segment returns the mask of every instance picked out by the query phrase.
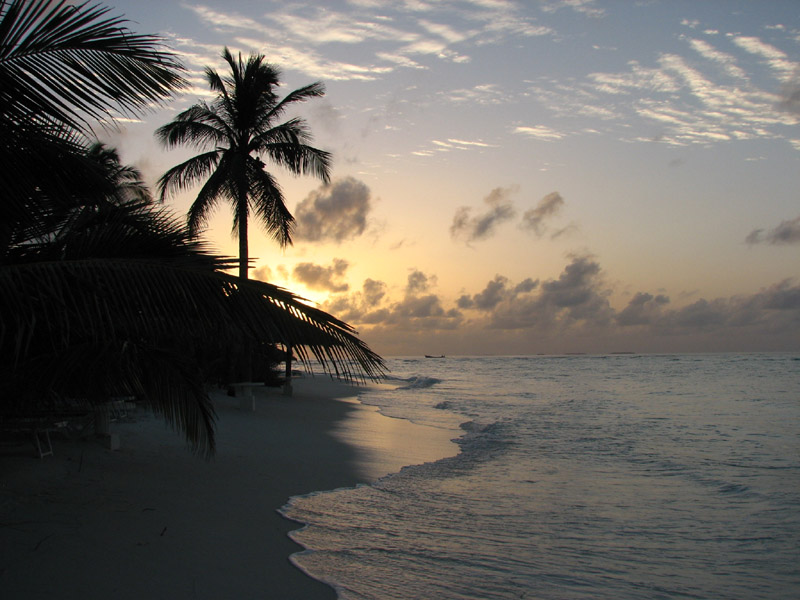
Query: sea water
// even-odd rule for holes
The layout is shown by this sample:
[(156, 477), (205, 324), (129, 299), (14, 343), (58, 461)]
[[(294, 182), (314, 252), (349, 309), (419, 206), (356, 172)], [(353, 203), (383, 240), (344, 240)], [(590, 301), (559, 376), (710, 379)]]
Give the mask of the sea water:
[(344, 600), (435, 599), (656, 599), (660, 598), (769, 599), (800, 598), (800, 354), (711, 354), (707, 355), (646, 355), (494, 357), (389, 360), (391, 388), (363, 392), (361, 402), (379, 406), (385, 414), (440, 428), (461, 422), (458, 456), (401, 470), (372, 484), (294, 499), (284, 510), (288, 517), (309, 524), (292, 536), (308, 549), (292, 559), (310, 575), (334, 585)]

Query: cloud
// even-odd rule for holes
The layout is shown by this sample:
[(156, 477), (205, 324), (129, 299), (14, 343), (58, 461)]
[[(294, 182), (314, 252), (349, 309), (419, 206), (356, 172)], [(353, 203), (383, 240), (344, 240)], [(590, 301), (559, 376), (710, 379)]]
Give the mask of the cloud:
[(539, 125), (537, 126), (518, 126), (512, 131), (515, 133), (526, 135), (533, 138), (545, 141), (551, 141), (561, 139), (565, 137), (565, 134), (561, 133), (543, 125)]
[(378, 342), (378, 352), (384, 345), (396, 355), (426, 351), (433, 339), (438, 352), (454, 354), (474, 352), (503, 353), (561, 352), (566, 351), (605, 352), (621, 350), (662, 352), (776, 350), (796, 350), (800, 332), (800, 285), (788, 279), (752, 294), (725, 298), (698, 298), (686, 305), (672, 308), (670, 298), (662, 293), (637, 292), (621, 310), (613, 309), (608, 300), (612, 291), (603, 276), (603, 270), (595, 257), (573, 255), (559, 276), (542, 282), (528, 278), (517, 284), (499, 273), (477, 293), (460, 295), (452, 309), (430, 289), (435, 276), (415, 270), (411, 272), (402, 299), (388, 303), (383, 284), (378, 282), (379, 302), (369, 307), (364, 304), (364, 291), (355, 293), (335, 306), (348, 313), (370, 343)]
[(380, 307), (386, 296), (388, 287), (385, 282), (368, 278), (363, 282), (361, 290), (348, 294), (338, 294), (331, 297), (326, 301), (324, 309), (346, 322), (361, 323), (369, 323), (378, 322), (382, 319), (378, 315), (387, 312)]
[(497, 145), (490, 144), (480, 141), (471, 141), (452, 138), (448, 138), (447, 142), (448, 142), (457, 146), (470, 147), (478, 147), (482, 148), (491, 147), (497, 147)]
[[(294, 70), (305, 73), (312, 77), (328, 80), (373, 80), (394, 70), (395, 66), (378, 66), (369, 63), (356, 64), (329, 59), (315, 51), (308, 42), (313, 41), (321, 43), (359, 43), (373, 38), (382, 39), (400, 39), (405, 36), (402, 32), (390, 30), (380, 31), (381, 23), (352, 23), (350, 28), (341, 24), (346, 16), (326, 13), (331, 16), (297, 17), (285, 12), (271, 12), (265, 17), (276, 23), (276, 27), (270, 27), (259, 21), (233, 13), (225, 13), (201, 6), (186, 6), (212, 28), (224, 31), (228, 36), (232, 30), (238, 34), (228, 44), (234, 52), (237, 45), (245, 52), (256, 50), (268, 56), (271, 63), (290, 66)], [(217, 46), (213, 59), (195, 57), (190, 52), (187, 56), (188, 62), (200, 66), (219, 63), (219, 49)], [(179, 44), (191, 47), (200, 45), (190, 40), (181, 39)], [(327, 25), (330, 29), (319, 31)]]
[(589, 17), (599, 18), (605, 16), (605, 9), (598, 7), (594, 0), (543, 0), (541, 7), (542, 12), (552, 13), (557, 11), (562, 8), (570, 9), (577, 13), (585, 15)]
[(795, 115), (800, 116), (800, 68), (793, 75), (791, 79), (787, 81), (782, 85), (779, 96), (779, 100), (777, 106), (779, 110)]
[[(442, 6), (419, 1), (385, 2), (360, 0), (348, 2), (347, 10), (305, 4), (287, 3), (276, 5), (258, 20), (201, 6), (186, 6), (209, 26), (224, 33), (238, 44), (263, 52), (275, 62), (324, 80), (375, 80), (400, 68), (424, 69), (429, 67), (408, 56), (429, 57), (459, 63), (470, 62), (470, 56), (462, 51), (472, 46), (498, 43), (512, 36), (547, 35), (551, 30), (536, 24), (516, 4), (494, 0), (466, 1), (458, 6), (459, 20), (441, 19)], [(335, 60), (344, 47), (358, 47), (358, 63)]]
[(295, 239), (313, 242), (334, 242), (339, 243), (362, 235), (366, 228), (368, 215), (371, 209), (370, 190), (366, 184), (351, 177), (347, 177), (313, 191), (298, 204), (295, 213), (296, 222)]
[(376, 56), (381, 59), (395, 64), (401, 67), (426, 70), (428, 67), (417, 62), (402, 54), (389, 52), (377, 52)]
[(557, 191), (546, 195), (539, 202), (536, 207), (527, 211), (523, 214), (521, 228), (532, 231), (540, 238), (545, 232), (546, 226), (544, 221), (556, 215), (561, 209), (565, 203), (561, 195)]
[(530, 278), (526, 278), (514, 288), (514, 294), (526, 293), (532, 291), (537, 288), (539, 284), (539, 280), (534, 280)]
[(701, 299), (676, 311), (670, 316), (670, 320), (676, 328), (690, 329), (696, 331), (702, 331), (725, 324), (726, 319), (726, 315), (728, 308), (723, 300), (717, 300), (710, 302), (705, 299)]
[(325, 267), (307, 262), (297, 264), (294, 268), (293, 273), (293, 278), (311, 289), (332, 292), (345, 292), (349, 289), (349, 285), (341, 279), (346, 275), (349, 264), (346, 260), (340, 259), (334, 259), (331, 266)]
[(267, 266), (264, 266), (254, 269), (250, 272), (250, 278), (266, 282), (270, 282), (273, 276), (271, 268)]
[(758, 297), (762, 302), (764, 308), (772, 310), (795, 311), (800, 311), (800, 286), (792, 286), (792, 281), (787, 279), (768, 288), (759, 294)]
[(653, 324), (662, 314), (662, 307), (668, 304), (670, 300), (667, 296), (663, 295), (654, 296), (651, 294), (643, 292), (637, 292), (626, 307), (616, 315), (616, 319), (617, 323), (622, 326)]
[(494, 279), (487, 283), (486, 287), (480, 292), (472, 296), (466, 295), (462, 295), (457, 302), (458, 307), (462, 309), (473, 309), (481, 311), (492, 311), (503, 302), (510, 302), (514, 300), (522, 294), (526, 294), (536, 289), (539, 285), (539, 281), (528, 278), (515, 286), (510, 286), (510, 281), (505, 277), (501, 275), (496, 275)]
[(572, 262), (567, 265), (558, 279), (545, 282), (541, 285), (542, 293), (540, 301), (547, 306), (552, 306), (558, 309), (568, 309), (571, 318), (589, 318), (591, 313), (601, 309), (604, 313), (608, 307), (605, 291), (599, 287), (600, 283), (598, 277), (601, 270), (599, 263), (589, 256), (574, 256)]
[(436, 23), (421, 18), (418, 22), (427, 32), (442, 38), (448, 43), (459, 43), (475, 35), (476, 31), (457, 31), (450, 26), (442, 23)]
[(498, 275), (493, 280), (489, 282), (483, 291), (471, 297), (466, 295), (459, 298), (457, 303), (459, 308), (468, 309), (474, 308), (480, 310), (491, 310), (501, 301), (506, 297), (508, 278)]
[(406, 289), (406, 295), (413, 295), (429, 291), (436, 283), (436, 276), (429, 276), (422, 272), (415, 269), (409, 274)]
[(689, 43), (693, 49), (706, 59), (716, 62), (722, 66), (727, 74), (733, 77), (741, 79), (746, 79), (746, 74), (743, 69), (737, 66), (735, 56), (718, 50), (706, 41), (698, 39), (690, 39)]
[[(608, 128), (616, 122), (620, 138), (625, 141), (656, 141), (674, 146), (701, 145), (737, 140), (786, 138), (786, 126), (796, 126), (800, 113), (799, 63), (789, 59), (783, 51), (754, 37), (730, 36), (719, 37), (714, 44), (694, 36), (681, 37), (696, 54), (693, 58), (673, 53), (661, 53), (654, 64), (647, 65), (631, 59), (625, 72), (591, 72), (585, 80), (573, 83), (552, 81), (530, 86), (529, 93), (558, 117), (569, 118), (579, 115), (590, 115), (605, 122)], [(566, 134), (549, 128), (519, 126), (514, 131), (547, 141), (559, 140)], [(763, 80), (752, 59), (753, 55), (765, 62), (781, 86), (779, 94), (768, 81), (758, 86)], [(648, 136), (630, 136), (637, 119), (649, 127), (658, 126), (657, 134)]]
[(467, 151), (476, 149), (491, 148), (497, 148), (497, 144), (492, 144), (478, 140), (479, 141), (472, 141), (453, 138), (449, 138), (445, 141), (436, 139), (430, 141), (434, 148), (417, 150), (412, 152), (413, 155), (426, 157), (433, 156), (437, 153), (455, 151)]
[(504, 104), (510, 101), (508, 92), (496, 84), (490, 83), (485, 83), (466, 88), (460, 88), (447, 91), (439, 92), (438, 95), (445, 100), (454, 103), (471, 103), (484, 106)]
[(430, 294), (422, 296), (408, 296), (394, 306), (393, 312), (395, 316), (407, 317), (419, 319), (424, 319), (432, 317), (439, 317), (444, 316), (445, 312), (442, 307), (440, 299), (436, 295)]
[[(589, 257), (574, 257), (558, 278), (540, 283), (529, 278), (513, 288), (499, 276), (481, 293), (487, 313), (486, 329), (515, 330), (530, 330), (538, 335), (551, 334), (559, 329), (565, 331), (579, 327), (589, 328), (606, 327), (613, 317), (613, 311), (607, 300), (609, 294), (602, 281), (599, 264)], [(471, 308), (477, 308), (474, 296)], [(499, 291), (499, 283), (503, 283), (503, 289)]]
[(384, 282), (367, 278), (363, 284), (363, 295), (365, 302), (368, 307), (378, 306), (385, 296), (387, 287)]
[(734, 43), (751, 54), (758, 56), (764, 59), (779, 79), (783, 81), (789, 81), (798, 68), (798, 63), (790, 60), (784, 52), (773, 46), (764, 42), (757, 37), (740, 36), (733, 39)]
[(774, 245), (785, 245), (800, 244), (800, 216), (793, 219), (783, 221), (774, 228), (766, 232), (762, 229), (755, 229), (746, 237), (745, 242), (749, 244), (768, 243)]
[(374, 331), (417, 332), (421, 335), (438, 330), (454, 330), (462, 321), (462, 314), (455, 308), (446, 310), (439, 295), (430, 292), (436, 283), (436, 277), (415, 269), (409, 274), (403, 297), (397, 301), (386, 303), (387, 285), (383, 282), (370, 279), (365, 280), (361, 291), (334, 297), (325, 303), (324, 309), (349, 322), (357, 324), (361, 327), (368, 326)]
[(571, 233), (580, 231), (579, 226), (574, 223), (571, 223), (563, 227), (555, 230), (554, 230), (550, 236), (550, 240), (555, 240), (564, 236), (571, 234)]
[(577, 322), (588, 323), (595, 327), (608, 325), (614, 314), (608, 302), (609, 291), (604, 287), (599, 264), (589, 256), (574, 256), (558, 278), (543, 282), (529, 278), (514, 286), (506, 277), (499, 275), (489, 282), (481, 292), (473, 295), (462, 295), (457, 301), (458, 309), (484, 312), (488, 319), (486, 328), (503, 330), (526, 329), (542, 332), (571, 327)]
[(518, 190), (518, 186), (512, 186), (505, 188), (498, 187), (494, 189), (483, 199), (488, 208), (484, 213), (472, 216), (473, 207), (461, 207), (456, 210), (450, 230), (451, 235), (454, 239), (465, 238), (467, 245), (471, 242), (486, 239), (491, 236), (497, 225), (512, 219), (516, 213), (512, 203), (509, 199), (510, 195)]
[(332, 43), (349, 44), (357, 44), (372, 40), (413, 41), (417, 36), (386, 24), (380, 20), (367, 18), (354, 19), (350, 14), (340, 13), (320, 7), (301, 15), (289, 13), (290, 7), (283, 11), (271, 11), (268, 17), (279, 25), (288, 34), (305, 42), (317, 45)]

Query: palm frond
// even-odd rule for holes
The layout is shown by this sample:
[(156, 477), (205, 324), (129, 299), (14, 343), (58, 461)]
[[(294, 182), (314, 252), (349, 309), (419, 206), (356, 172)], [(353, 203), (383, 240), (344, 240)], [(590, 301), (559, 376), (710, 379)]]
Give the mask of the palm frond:
[(302, 144), (295, 144), (291, 142), (273, 142), (263, 146), (261, 151), (269, 156), (273, 162), (282, 166), (294, 174), (298, 175), (311, 174), (322, 180), (326, 184), (330, 182), (330, 172), (332, 160), (332, 154), (326, 151)]
[(210, 217), (211, 213), (221, 198), (234, 199), (236, 192), (230, 186), (227, 156), (223, 154), (218, 167), (210, 174), (200, 190), (197, 197), (190, 207), (187, 216), (187, 224), (192, 235), (197, 235), (204, 227)]
[(152, 196), (149, 189), (143, 180), (141, 172), (132, 166), (122, 164), (117, 150), (98, 142), (91, 145), (86, 152), (89, 159), (97, 161), (107, 178), (110, 191), (105, 198), (115, 203), (122, 204), (131, 202), (146, 203), (152, 201)]
[(215, 413), (197, 365), (183, 349), (177, 350), (167, 344), (155, 345), (129, 340), (122, 342), (83, 342), (76, 341), (56, 352), (46, 352), (27, 357), (15, 366), (0, 362), (0, 411), (9, 414), (27, 414), (41, 410), (55, 412), (79, 408), (85, 405), (89, 408), (107, 403), (109, 398), (132, 397), (144, 402), (157, 414), (161, 414), (169, 425), (181, 432), (192, 449), (208, 458), (213, 454), (215, 446)]
[[(305, 304), (291, 292), (260, 281), (244, 280), (222, 272), (187, 267), (173, 262), (115, 257), (62, 261), (34, 262), (0, 268), (0, 305), (3, 309), (0, 321), (0, 353), (16, 362), (24, 360), (30, 347), (58, 353), (71, 347), (73, 341), (88, 340), (94, 343), (146, 339), (197, 343), (204, 338), (234, 346), (246, 342), (292, 344), (307, 361), (309, 354), (348, 379), (378, 378), (382, 370), (382, 362), (354, 333), (351, 327), (328, 314)], [(348, 360), (343, 360), (336, 354), (345, 351)]]
[[(34, 404), (49, 398), (85, 397), (97, 403), (111, 395), (141, 394), (179, 430), (183, 431), (194, 448), (206, 451), (213, 447), (213, 419), (203, 387), (202, 356), (222, 356), (240, 353), (241, 348), (266, 344), (291, 346), (300, 359), (310, 365), (315, 358), (324, 370), (349, 379), (379, 378), (384, 372), (383, 360), (358, 338), (352, 328), (328, 314), (310, 306), (290, 292), (270, 284), (238, 278), (227, 273), (238, 261), (211, 253), (168, 213), (147, 204), (109, 204), (82, 213), (61, 236), (16, 246), (0, 270), (0, 399), (0, 408), (11, 398), (25, 398)], [(46, 376), (35, 377), (38, 370), (46, 368)]]
[(197, 184), (202, 178), (207, 176), (218, 167), (220, 160), (220, 154), (216, 149), (193, 157), (167, 171), (158, 181), (157, 186), (159, 198), (162, 202), (171, 194), (190, 188)]
[(107, 17), (108, 8), (87, 3), (74, 6), (64, 1), (54, 3), (47, 0), (11, 0), (0, 5), (0, 102), (3, 118), (15, 122), (22, 122), (34, 115), (61, 122), (77, 130), (86, 131), (90, 118), (101, 119), (112, 115), (110, 107), (115, 106), (123, 112), (136, 113), (154, 102), (161, 102), (171, 97), (174, 90), (184, 87), (183, 68), (173, 53), (162, 50), (162, 39), (158, 36), (134, 34), (124, 26), (125, 20), (118, 17)]
[(325, 85), (321, 82), (315, 82), (294, 90), (288, 94), (267, 113), (265, 115), (265, 120), (271, 122), (280, 117), (290, 105), (299, 102), (303, 102), (311, 98), (321, 97), (325, 95)]
[(329, 182), (332, 159), (331, 153), (318, 149), (307, 144), (312, 139), (305, 120), (298, 118), (294, 118), (260, 133), (251, 139), (250, 148), (252, 152), (268, 155), (272, 160), (296, 174), (310, 173), (327, 183)]
[(262, 162), (253, 160), (251, 165), (249, 193), (251, 209), (256, 216), (258, 221), (282, 248), (292, 244), (291, 235), (294, 227), (295, 219), (286, 206), (281, 189), (274, 177), (262, 168)]
[(173, 148), (177, 146), (186, 144), (201, 149), (211, 146), (222, 145), (234, 139), (235, 135), (229, 123), (216, 111), (204, 103), (199, 103), (178, 114), (174, 120), (156, 130), (155, 135), (166, 148)]

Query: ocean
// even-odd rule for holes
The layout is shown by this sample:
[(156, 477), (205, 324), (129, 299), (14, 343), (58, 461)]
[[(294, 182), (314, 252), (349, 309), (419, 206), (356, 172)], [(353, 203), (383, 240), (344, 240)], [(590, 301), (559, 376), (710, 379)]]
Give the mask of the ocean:
[(287, 517), (308, 525), (291, 535), (307, 549), (291, 559), (309, 575), (334, 585), (341, 600), (474, 599), (800, 599), (800, 354), (625, 355), (413, 358), (390, 358), (390, 385), (362, 392), (360, 402), (377, 406), (388, 416), (436, 427), (453, 428), (461, 453), (436, 462), (406, 467), (371, 484), (295, 498), (282, 510)]

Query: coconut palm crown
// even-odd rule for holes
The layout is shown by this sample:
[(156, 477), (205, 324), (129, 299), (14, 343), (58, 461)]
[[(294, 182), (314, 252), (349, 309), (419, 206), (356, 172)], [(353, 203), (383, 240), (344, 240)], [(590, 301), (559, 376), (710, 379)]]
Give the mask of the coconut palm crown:
[(172, 168), (163, 175), (158, 184), (162, 201), (170, 194), (190, 187), (206, 179), (188, 214), (189, 230), (195, 234), (204, 226), (219, 200), (230, 201), (234, 212), (233, 231), (239, 238), (239, 275), (248, 278), (248, 218), (252, 213), (282, 247), (290, 244), (294, 218), (286, 207), (281, 189), (275, 179), (265, 168), (262, 156), (296, 175), (311, 174), (329, 183), (331, 153), (310, 146), (311, 136), (306, 121), (298, 117), (279, 122), (290, 105), (324, 95), (324, 85), (317, 82), (295, 90), (280, 99), (274, 90), (280, 83), (280, 69), (266, 62), (264, 55), (252, 55), (244, 62), (240, 53), (236, 60), (226, 46), (222, 55), (231, 72), (223, 77), (207, 66), (205, 73), (209, 86), (217, 95), (212, 103), (199, 102), (181, 113), (171, 122), (158, 129), (156, 135), (167, 148), (188, 144), (203, 152)]

